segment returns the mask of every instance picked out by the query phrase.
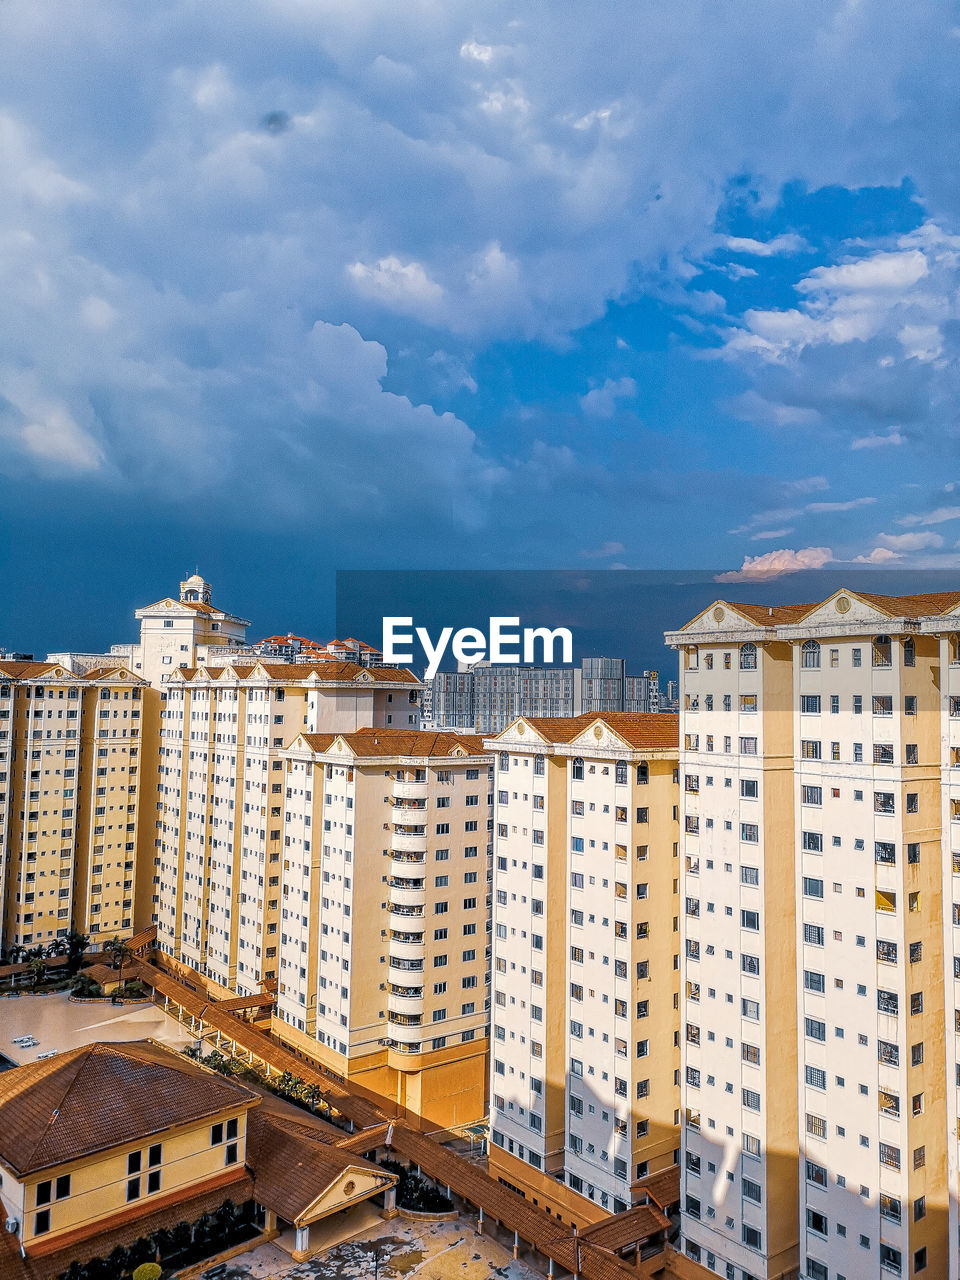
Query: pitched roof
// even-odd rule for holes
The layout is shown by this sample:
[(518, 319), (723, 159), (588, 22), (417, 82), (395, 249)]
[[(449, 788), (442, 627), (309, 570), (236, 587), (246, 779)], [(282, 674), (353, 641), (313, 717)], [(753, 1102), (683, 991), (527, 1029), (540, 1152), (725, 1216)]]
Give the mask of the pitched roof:
[(256, 1093), (152, 1042), (144, 1041), (126, 1044), (97, 1043), (60, 1054), (55, 1058), (15, 1068), (0, 1074), (0, 1160), (19, 1177), (237, 1107), (259, 1103)]
[(13, 679), (25, 679), (39, 676), (55, 669), (56, 664), (30, 661), (31, 662), (0, 662), (0, 675), (6, 675)]
[(901, 617), (936, 616), (946, 613), (960, 605), (960, 592), (927, 593), (902, 596), (890, 596), (857, 591), (851, 593), (890, 616)]
[[(266, 673), (271, 679), (296, 683), (307, 680), (313, 673), (324, 682), (353, 683), (389, 683), (420, 684), (418, 678), (407, 669), (387, 667), (365, 667), (356, 663), (334, 659), (295, 663), (258, 659), (245, 654), (242, 659), (228, 665), (235, 669), (241, 678), (248, 678), (254, 667)], [(193, 668), (177, 668), (174, 673), (191, 680), (201, 669), (211, 675), (217, 674), (228, 668), (222, 667), (215, 668), (198, 666)]]
[(641, 749), (676, 749), (679, 742), (679, 719), (675, 714), (663, 713), (594, 712), (566, 718), (540, 717), (522, 717), (525, 722), (533, 727), (547, 741), (554, 744), (570, 744), (595, 722), (603, 723), (634, 747)]
[(303, 739), (314, 752), (326, 752), (337, 738), (342, 739), (357, 756), (366, 757), (399, 756), (414, 757), (448, 757), (460, 746), (469, 756), (481, 756), (489, 753), (484, 750), (482, 738), (477, 735), (413, 729), (368, 727), (345, 733), (304, 734)]
[(359, 1156), (330, 1142), (319, 1129), (273, 1109), (261, 1108), (250, 1117), (247, 1134), (246, 1161), (253, 1172), (255, 1199), (287, 1220), (294, 1222), (309, 1209), (328, 1186), (350, 1168), (378, 1175), (386, 1183), (394, 1180), (393, 1176)]
[(753, 622), (762, 626), (788, 625), (799, 621), (814, 608), (818, 607), (818, 603), (770, 605), (723, 601), (731, 608), (736, 610)]

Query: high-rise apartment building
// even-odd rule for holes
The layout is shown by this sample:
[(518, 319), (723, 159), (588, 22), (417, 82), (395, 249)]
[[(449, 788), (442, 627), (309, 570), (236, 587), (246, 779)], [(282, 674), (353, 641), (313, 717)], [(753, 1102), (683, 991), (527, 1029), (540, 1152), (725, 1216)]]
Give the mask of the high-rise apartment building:
[(580, 713), (597, 713), (624, 711), (625, 679), (625, 660), (621, 658), (584, 657), (580, 666)]
[(960, 738), (960, 682), (952, 680), (960, 635), (960, 593), (895, 598), (840, 590), (820, 604), (770, 607), (718, 601), (667, 640), (681, 651), (681, 786), (683, 801), (683, 1247), (688, 1256), (733, 1280), (799, 1274), (817, 1280), (872, 1276), (957, 1275), (958, 940), (960, 856), (954, 854), (953, 777)]
[(84, 933), (113, 935), (132, 932), (137, 877), (136, 834), (142, 796), (142, 712), (145, 681), (123, 668), (91, 670), (79, 677), (57, 663), (0, 663), (0, 941), (5, 948), (48, 945), (74, 928)]
[(624, 701), (623, 710), (632, 713), (658, 713), (661, 709), (661, 698), (658, 672), (647, 670), (639, 676), (625, 676), (624, 681)]
[(439, 672), (430, 683), (430, 723), (436, 728), (468, 728), (483, 734), (500, 732), (520, 716), (551, 718), (612, 712), (648, 713), (658, 711), (660, 698), (657, 672), (646, 671), (640, 676), (626, 677), (624, 659), (588, 656), (577, 667), (537, 666), (480, 662), (467, 668), (464, 663), (457, 672)]
[(217, 986), (239, 994), (253, 994), (276, 981), (284, 789), (282, 752), (303, 732), (350, 731), (367, 726), (417, 728), (419, 724), (418, 681), (410, 672), (331, 662), (312, 665), (258, 663), (252, 666), (175, 668), (164, 686), (158, 765), (158, 799), (152, 858), (154, 870), (151, 918), (158, 926), (158, 945), (174, 965), (192, 969)]
[(583, 1224), (631, 1205), (637, 1180), (675, 1164), (679, 1146), (679, 992), (677, 754), (677, 717), (614, 713), (562, 719), (522, 718), (485, 745), (495, 753), (490, 1171), (566, 1221)]
[(279, 1037), (344, 1077), (398, 1101), (442, 1128), (485, 1119), (489, 1008), (491, 764), (480, 739), (465, 735), (377, 727), (342, 733), (303, 734), (282, 754), (283, 828), (280, 891), (278, 998), (274, 1029)]

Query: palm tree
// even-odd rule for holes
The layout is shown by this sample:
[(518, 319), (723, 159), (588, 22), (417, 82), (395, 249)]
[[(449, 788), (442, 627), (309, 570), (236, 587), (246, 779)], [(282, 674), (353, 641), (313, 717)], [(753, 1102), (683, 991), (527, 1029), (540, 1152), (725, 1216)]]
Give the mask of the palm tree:
[(51, 958), (65, 955), (67, 952), (67, 941), (65, 937), (58, 937), (46, 945), (46, 955)]
[(42, 955), (37, 955), (33, 954), (28, 962), (28, 969), (31, 981), (31, 987), (35, 990), (41, 985), (47, 975), (47, 965), (46, 958)]
[(131, 959), (133, 954), (125, 941), (116, 936), (107, 941), (104, 945), (104, 951), (110, 955), (113, 967), (118, 969), (118, 993), (123, 990), (123, 970), (125, 963)]
[(68, 969), (72, 974), (79, 970), (85, 952), (90, 943), (90, 936), (72, 927), (66, 937), (68, 961)]

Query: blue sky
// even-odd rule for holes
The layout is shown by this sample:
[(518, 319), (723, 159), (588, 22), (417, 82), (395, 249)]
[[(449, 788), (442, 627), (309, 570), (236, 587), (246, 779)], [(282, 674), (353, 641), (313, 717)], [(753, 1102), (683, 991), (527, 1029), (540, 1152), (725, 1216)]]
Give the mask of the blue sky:
[(883, 0), (770, 0), (555, 4), (272, 0), (253, 5), (167, 0), (143, 8), (114, 0), (6, 0), (0, 11), (0, 545), (6, 574), (0, 645), (102, 644), (130, 632), (129, 612), (198, 564), (257, 630), (323, 630), (331, 620), (334, 568), (704, 567), (768, 578), (799, 567), (953, 568), (960, 538), (960, 461), (957, 456), (960, 235), (955, 77), (960, 25), (954, 5), (905, 6)]

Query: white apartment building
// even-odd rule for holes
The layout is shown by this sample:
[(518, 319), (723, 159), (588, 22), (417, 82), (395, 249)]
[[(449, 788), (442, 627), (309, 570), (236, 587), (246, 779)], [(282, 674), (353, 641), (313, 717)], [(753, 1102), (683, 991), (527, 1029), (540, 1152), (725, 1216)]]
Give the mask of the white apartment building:
[(951, 811), (954, 726), (949, 674), (960, 623), (960, 594), (894, 598), (841, 590), (819, 604), (771, 607), (718, 602), (667, 639), (681, 650), (681, 784), (683, 797), (684, 1087), (683, 1247), (688, 1256), (732, 1280), (797, 1274), (816, 1280), (957, 1274), (957, 1029), (953, 923), (954, 871)]
[(137, 873), (135, 846), (142, 792), (142, 712), (145, 681), (121, 668), (91, 670), (79, 677), (56, 663), (0, 663), (0, 942), (5, 948), (47, 946), (73, 929), (89, 934), (128, 935), (132, 932)]
[(489, 1006), (491, 763), (479, 739), (466, 734), (367, 727), (351, 733), (303, 734), (282, 754), (284, 805), (276, 1035), (344, 1077), (392, 1098), (441, 1127), (477, 1122), (485, 1117)]
[(677, 717), (610, 713), (558, 719), (523, 717), (485, 744), (495, 755), (490, 1170), (497, 1177), (564, 1220), (581, 1225), (630, 1206), (639, 1179), (675, 1164), (679, 1145), (679, 1050), (676, 1028), (679, 1015), (677, 759)]
[(259, 662), (251, 666), (175, 668), (165, 685), (160, 737), (152, 912), (161, 950), (174, 962), (237, 994), (254, 994), (277, 980), (277, 923), (279, 916), (284, 783), (281, 753), (303, 732), (350, 731), (366, 726), (419, 726), (418, 681), (411, 673), (389, 668), (363, 668), (351, 663), (277, 664)]

